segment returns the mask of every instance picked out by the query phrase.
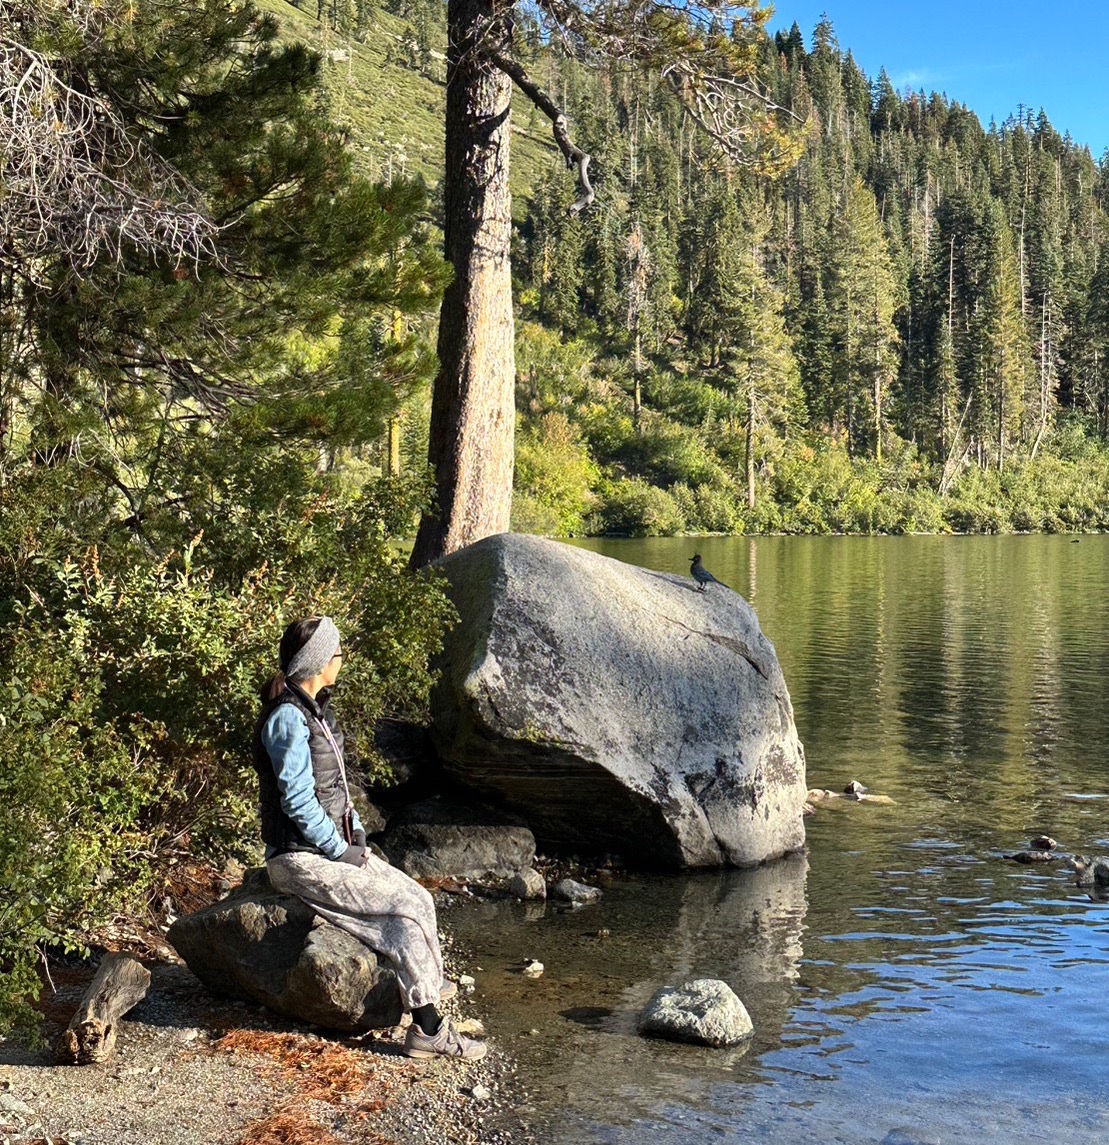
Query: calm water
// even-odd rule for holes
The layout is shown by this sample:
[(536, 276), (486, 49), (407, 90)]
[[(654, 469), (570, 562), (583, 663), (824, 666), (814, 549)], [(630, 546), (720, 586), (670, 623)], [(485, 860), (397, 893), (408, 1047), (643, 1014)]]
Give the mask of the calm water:
[[(478, 1004), (494, 1037), (520, 1057), (534, 1132), (543, 1143), (823, 1142), (1093, 1142), (1109, 1131), (1109, 907), (1089, 901), (1060, 866), (1022, 867), (999, 858), (1045, 830), (1068, 852), (1109, 851), (1109, 538), (1016, 537), (1012, 538), (722, 538), (588, 543), (588, 548), (655, 569), (685, 573), (695, 547), (713, 573), (750, 599), (782, 662), (807, 754), (810, 786), (838, 788), (856, 778), (897, 804), (827, 806), (808, 822), (808, 855), (753, 871), (625, 881), (608, 888), (603, 904), (574, 913), (517, 904), (450, 912), (478, 966)], [(641, 1006), (659, 986), (701, 976), (725, 978), (748, 1004), (758, 1033), (745, 1054), (640, 1040), (633, 1029)], [(524, 956), (544, 961), (547, 974), (533, 982), (514, 972)]]

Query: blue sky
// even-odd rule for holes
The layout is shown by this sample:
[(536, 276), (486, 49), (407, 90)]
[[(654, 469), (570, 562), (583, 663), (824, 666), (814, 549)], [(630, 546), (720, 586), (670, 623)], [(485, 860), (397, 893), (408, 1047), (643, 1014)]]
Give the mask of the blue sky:
[(1109, 146), (1109, 68), (1104, 55), (1109, 42), (1109, 1), (1034, 3), (1030, 0), (916, 0), (903, 4), (895, 0), (778, 0), (768, 27), (772, 33), (798, 23), (808, 48), (822, 12), (830, 18), (842, 51), (850, 50), (869, 77), (876, 78), (883, 65), (898, 91), (907, 86), (945, 92), (950, 99), (966, 104), (988, 128), (991, 118), (1002, 121), (1022, 103), (1037, 112), (1042, 107), (1060, 134), (1069, 131), (1076, 142), (1088, 145), (1097, 160)]

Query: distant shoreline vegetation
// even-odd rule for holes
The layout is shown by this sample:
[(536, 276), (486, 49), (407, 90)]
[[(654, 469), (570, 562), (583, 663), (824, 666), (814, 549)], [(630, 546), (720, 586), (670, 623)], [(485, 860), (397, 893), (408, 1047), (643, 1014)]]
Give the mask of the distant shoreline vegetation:
[(634, 476), (601, 481), (594, 486), (563, 479), (556, 495), (527, 455), (514, 501), (513, 529), (556, 536), (623, 537), (698, 535), (936, 535), (1097, 533), (1109, 530), (1109, 456), (1075, 429), (1062, 437), (1076, 455), (1041, 454), (1034, 459), (1018, 458), (1003, 472), (968, 466), (956, 479), (945, 496), (936, 491), (937, 475), (921, 464), (910, 446), (880, 467), (871, 461), (849, 458), (843, 448), (827, 442), (782, 457), (760, 481), (766, 486), (753, 511), (709, 488), (677, 483), (666, 489)]

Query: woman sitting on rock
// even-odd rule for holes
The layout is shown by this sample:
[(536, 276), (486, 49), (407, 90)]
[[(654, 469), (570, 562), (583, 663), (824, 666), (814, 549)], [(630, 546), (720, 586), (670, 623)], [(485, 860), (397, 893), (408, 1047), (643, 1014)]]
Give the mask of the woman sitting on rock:
[(253, 760), (260, 782), (260, 816), (269, 879), (276, 890), (299, 897), (319, 915), (352, 934), (394, 965), (404, 1007), (413, 1015), (403, 1049), (409, 1057), (424, 1058), (440, 1055), (476, 1060), (485, 1055), (485, 1044), (459, 1035), (438, 1013), (435, 1005), (455, 987), (445, 982), (432, 895), (404, 873), (377, 858), (367, 849), (365, 833), (351, 802), (343, 758), (343, 735), (328, 704), (329, 692), (339, 673), (343, 657), (338, 629), (329, 617), (320, 617), (295, 622), (284, 631), (279, 648), (279, 669), (262, 691), (263, 706), (254, 736)]

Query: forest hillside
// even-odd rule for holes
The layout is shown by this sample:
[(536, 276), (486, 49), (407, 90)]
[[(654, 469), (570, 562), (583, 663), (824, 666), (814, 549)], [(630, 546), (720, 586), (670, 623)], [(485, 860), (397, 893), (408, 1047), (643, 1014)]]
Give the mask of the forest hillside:
[[(597, 201), (579, 216), (566, 211), (579, 193), (539, 114), (519, 95), (514, 106), (513, 173), (518, 321), (517, 529), (555, 533), (1096, 530), (1109, 522), (1109, 378), (1104, 365), (1109, 334), (1105, 208), (1108, 171), (1086, 149), (1029, 107), (984, 127), (970, 109), (938, 93), (895, 90), (886, 74), (866, 76), (825, 19), (806, 37), (799, 28), (760, 39), (761, 81), (798, 122), (800, 160), (782, 175), (729, 168), (646, 73), (586, 68), (549, 52), (527, 26), (517, 29), (534, 69), (569, 113), (576, 141), (593, 156)], [(325, 52), (331, 105), (370, 175), (415, 174), (436, 185), (441, 163), (444, 30), (441, 0), (349, 0), (319, 7), (268, 0), (287, 34), (304, 37)], [(416, 394), (395, 429), (393, 465), (422, 466), (427, 396)]]

